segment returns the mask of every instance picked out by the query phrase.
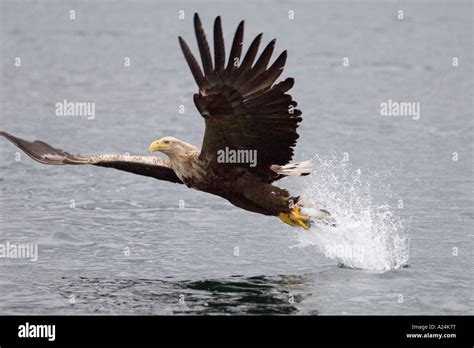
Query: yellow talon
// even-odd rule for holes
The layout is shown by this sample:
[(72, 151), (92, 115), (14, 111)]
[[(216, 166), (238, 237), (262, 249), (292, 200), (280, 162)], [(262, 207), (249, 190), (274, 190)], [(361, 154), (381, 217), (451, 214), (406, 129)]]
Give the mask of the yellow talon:
[(280, 213), (278, 216), (283, 222), (291, 226), (297, 226), (297, 224), (292, 221), (290, 217), (290, 214), (284, 213)]
[(295, 206), (292, 211), (288, 214), (289, 213), (280, 213), (278, 217), (285, 223), (291, 226), (300, 226), (304, 228), (306, 230), (310, 228), (310, 223), (308, 222), (312, 219), (308, 216), (300, 214), (300, 206), (296, 205)]

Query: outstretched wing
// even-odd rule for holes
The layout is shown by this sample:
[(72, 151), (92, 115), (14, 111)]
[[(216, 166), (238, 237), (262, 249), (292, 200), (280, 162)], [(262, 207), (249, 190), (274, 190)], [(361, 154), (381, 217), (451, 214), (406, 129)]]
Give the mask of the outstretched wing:
[(175, 183), (183, 183), (169, 166), (169, 160), (151, 156), (131, 156), (110, 154), (86, 157), (78, 155), (74, 155), (60, 149), (55, 148), (44, 142), (38, 140), (31, 142), (14, 136), (1, 130), (0, 134), (24, 151), (28, 156), (37, 161), (44, 164), (55, 165), (63, 165), (70, 164), (75, 165), (88, 164), (97, 166), (113, 168), (124, 171), (146, 176), (153, 177), (160, 180), (164, 180)]
[(201, 69), (185, 41), (179, 36), (179, 41), (186, 60), (199, 87), (199, 92), (193, 96), (195, 105), (205, 120), (206, 129), (200, 157), (215, 163), (218, 151), (227, 148), (237, 150), (257, 150), (257, 169), (267, 169), (274, 164), (286, 164), (291, 160), (298, 135), (296, 130), (301, 119), (301, 111), (295, 109), (297, 104), (287, 92), (293, 87), (294, 81), (291, 77), (277, 84), (273, 84), (283, 71), (287, 55), (285, 50), (267, 69), (275, 44), (275, 39), (269, 43), (254, 64), (262, 34), (258, 35), (251, 44), (244, 58), (240, 60), (242, 48), (244, 23), (240, 23), (235, 34), (227, 65), (224, 68), (225, 52), (220, 17), (216, 18), (214, 26), (214, 64), (212, 60), (210, 51), (199, 16), (195, 14), (194, 23), (203, 69)]

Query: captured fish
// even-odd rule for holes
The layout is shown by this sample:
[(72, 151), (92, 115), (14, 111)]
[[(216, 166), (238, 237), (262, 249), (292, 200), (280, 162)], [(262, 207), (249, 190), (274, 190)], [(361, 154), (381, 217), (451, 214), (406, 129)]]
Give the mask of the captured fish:
[(313, 223), (322, 223), (331, 226), (335, 227), (337, 225), (335, 218), (331, 214), (326, 208), (325, 206), (318, 202), (315, 202), (311, 200), (304, 199), (300, 200), (301, 208), (301, 213), (310, 217)]

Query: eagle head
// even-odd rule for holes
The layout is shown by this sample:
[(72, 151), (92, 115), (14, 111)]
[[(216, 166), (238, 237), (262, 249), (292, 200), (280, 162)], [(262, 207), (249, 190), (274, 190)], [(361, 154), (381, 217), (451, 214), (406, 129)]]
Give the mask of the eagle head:
[(150, 144), (149, 148), (151, 153), (159, 151), (171, 157), (178, 157), (185, 156), (188, 152), (196, 149), (195, 147), (185, 142), (173, 137), (167, 136), (155, 141)]

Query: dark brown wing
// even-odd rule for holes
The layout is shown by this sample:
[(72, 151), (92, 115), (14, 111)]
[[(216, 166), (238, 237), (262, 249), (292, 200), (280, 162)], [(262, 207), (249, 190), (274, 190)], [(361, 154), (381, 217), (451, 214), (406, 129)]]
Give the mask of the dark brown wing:
[(194, 101), (198, 110), (205, 119), (206, 129), (200, 157), (215, 163), (218, 151), (227, 148), (237, 150), (244, 149), (257, 151), (257, 170), (270, 175), (269, 166), (273, 164), (286, 164), (291, 160), (298, 135), (296, 130), (301, 119), (301, 111), (295, 109), (297, 104), (287, 92), (293, 87), (294, 80), (289, 78), (277, 84), (273, 84), (283, 71), (286, 59), (286, 50), (281, 54), (269, 68), (267, 68), (275, 45), (275, 40), (270, 41), (254, 65), (261, 39), (261, 34), (254, 39), (242, 61), (240, 61), (243, 37), (243, 21), (238, 25), (227, 64), (224, 68), (225, 52), (220, 17), (216, 18), (214, 26), (214, 66), (199, 16), (195, 14), (194, 23), (203, 69), (201, 69), (185, 41), (179, 36), (179, 41), (186, 60), (199, 87), (199, 93), (194, 95)]
[(70, 164), (75, 165), (88, 164), (97, 166), (113, 168), (124, 171), (146, 176), (153, 177), (160, 180), (164, 180), (175, 183), (182, 183), (175, 173), (169, 166), (169, 160), (151, 156), (133, 156), (109, 154), (96, 156), (85, 157), (78, 155), (73, 155), (60, 149), (55, 148), (44, 142), (37, 140), (32, 142), (21, 139), (1, 130), (0, 134), (24, 151), (28, 156), (37, 161), (44, 164), (55, 165), (63, 165)]

